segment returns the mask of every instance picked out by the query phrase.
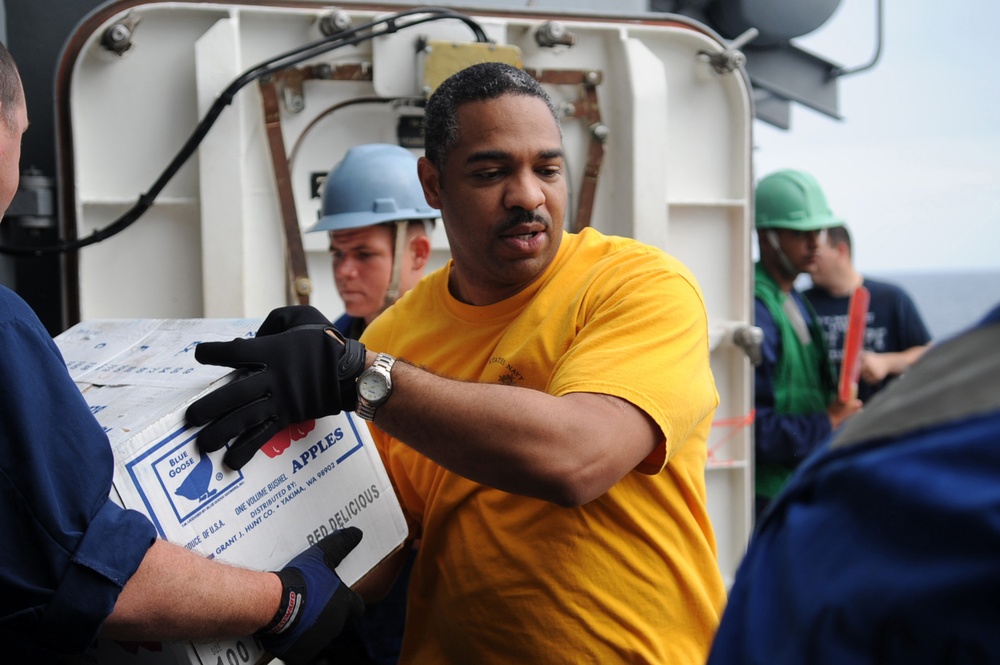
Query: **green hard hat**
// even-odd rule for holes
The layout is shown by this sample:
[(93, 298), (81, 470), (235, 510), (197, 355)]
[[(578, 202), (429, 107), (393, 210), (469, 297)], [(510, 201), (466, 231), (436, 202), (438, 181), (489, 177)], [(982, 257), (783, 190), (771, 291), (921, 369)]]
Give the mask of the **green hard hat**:
[(844, 224), (842, 220), (834, 216), (818, 183), (814, 177), (804, 172), (790, 169), (776, 172), (765, 177), (757, 184), (755, 210), (755, 226), (759, 229), (788, 229), (800, 231), (814, 231)]

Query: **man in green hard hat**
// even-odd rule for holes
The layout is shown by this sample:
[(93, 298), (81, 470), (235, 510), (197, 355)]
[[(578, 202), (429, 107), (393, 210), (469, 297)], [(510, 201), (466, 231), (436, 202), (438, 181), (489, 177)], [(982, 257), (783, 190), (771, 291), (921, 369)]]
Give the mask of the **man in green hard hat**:
[(755, 323), (764, 333), (760, 361), (755, 370), (755, 480), (756, 510), (758, 515), (778, 492), (796, 467), (847, 418), (862, 407), (859, 399), (844, 403), (837, 400), (835, 380), (824, 337), (812, 308), (794, 286), (797, 276), (814, 267), (820, 238), (825, 229), (843, 224), (833, 214), (819, 185), (813, 176), (798, 170), (782, 170), (766, 176), (757, 184), (755, 218), (760, 254), (755, 270)]

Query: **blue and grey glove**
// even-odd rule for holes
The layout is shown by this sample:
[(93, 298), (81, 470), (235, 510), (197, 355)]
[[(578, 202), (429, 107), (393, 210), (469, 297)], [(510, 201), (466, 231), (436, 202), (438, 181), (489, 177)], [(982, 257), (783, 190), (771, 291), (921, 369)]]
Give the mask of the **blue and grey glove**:
[(345, 339), (319, 311), (309, 306), (295, 306), (276, 309), (264, 320), (255, 338), (198, 344), (194, 357), (202, 364), (225, 366), (244, 371), (242, 375), (192, 403), (185, 414), (191, 426), (207, 425), (197, 435), (198, 446), (204, 452), (215, 452), (235, 438), (224, 456), (225, 463), (233, 469), (241, 469), (262, 446), (289, 425), (357, 409), (356, 378), (364, 370), (365, 346), (355, 340)]
[(339, 578), (334, 569), (362, 539), (362, 531), (355, 527), (347, 527), (324, 538), (295, 557), (282, 569), (276, 572), (283, 584), (282, 601), (273, 621), (255, 634), (265, 649), (288, 664), (293, 665), (310, 661), (334, 638), (341, 632), (348, 618), (360, 616), (364, 610), (363, 600)]

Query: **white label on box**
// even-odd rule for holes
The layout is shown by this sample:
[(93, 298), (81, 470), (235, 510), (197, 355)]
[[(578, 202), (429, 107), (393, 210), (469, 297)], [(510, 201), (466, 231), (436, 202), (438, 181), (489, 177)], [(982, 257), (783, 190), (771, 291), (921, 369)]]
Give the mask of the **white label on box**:
[[(277, 435), (242, 469), (236, 472), (222, 463), (223, 451), (202, 456), (195, 443), (196, 429), (187, 428), (179, 416), (168, 431), (139, 447), (140, 451), (128, 458), (117, 456), (115, 487), (124, 504), (147, 513), (162, 537), (209, 556), (244, 565), (259, 567), (280, 567), (301, 550), (336, 529), (356, 524), (366, 533), (362, 543), (386, 556), (398, 542), (379, 543), (379, 524), (396, 523), (387, 531), (398, 535), (404, 526), (393, 491), (382, 466), (372, 463), (378, 457), (364, 422), (344, 414), (290, 427)], [(337, 571), (351, 585), (370, 567), (350, 556)]]

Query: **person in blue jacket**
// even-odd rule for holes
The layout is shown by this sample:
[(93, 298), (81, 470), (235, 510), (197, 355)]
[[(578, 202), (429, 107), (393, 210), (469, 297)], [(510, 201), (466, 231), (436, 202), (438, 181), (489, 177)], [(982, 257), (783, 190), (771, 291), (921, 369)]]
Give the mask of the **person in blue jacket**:
[(1000, 304), (976, 326), (930, 348), (910, 370), (878, 394), (798, 470), (762, 516), (737, 573), (708, 661), (709, 665), (853, 665), (987, 664), (1000, 662), (1000, 562)]
[[(83, 656), (97, 636), (128, 641), (221, 639), (256, 634), (266, 650), (290, 663), (305, 663), (338, 632), (347, 618), (364, 610), (362, 600), (336, 576), (334, 568), (362, 538), (355, 527), (336, 532), (301, 553), (275, 574), (225, 565), (158, 538), (150, 520), (139, 512), (124, 509), (111, 500), (113, 458), (110, 443), (69, 374), (57, 346), (28, 305), (11, 290), (0, 285), (0, 514), (5, 535), (0, 540), (0, 633), (4, 663), (52, 663)], [(6, 47), (0, 44), (0, 217), (6, 211), (18, 187), (21, 138), (28, 126), (25, 96), (16, 65)]]
[(761, 257), (755, 266), (754, 305), (755, 324), (763, 333), (761, 360), (755, 367), (755, 502), (758, 515), (795, 469), (838, 426), (862, 407), (859, 400), (839, 401), (823, 333), (818, 324), (815, 312), (795, 286), (796, 277), (815, 266), (819, 238), (823, 230), (841, 223), (832, 213), (815, 178), (803, 171), (787, 169), (765, 176), (756, 186), (755, 221)]

